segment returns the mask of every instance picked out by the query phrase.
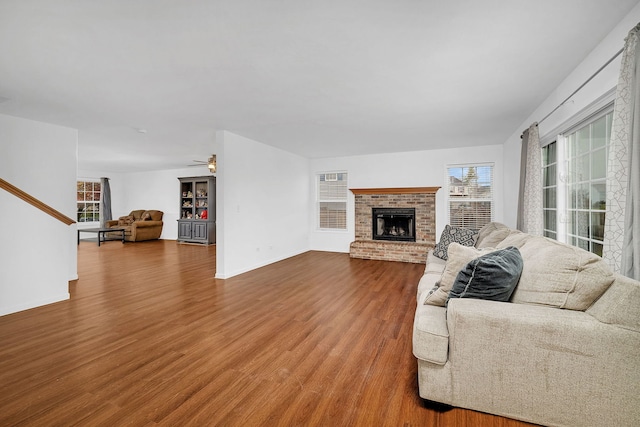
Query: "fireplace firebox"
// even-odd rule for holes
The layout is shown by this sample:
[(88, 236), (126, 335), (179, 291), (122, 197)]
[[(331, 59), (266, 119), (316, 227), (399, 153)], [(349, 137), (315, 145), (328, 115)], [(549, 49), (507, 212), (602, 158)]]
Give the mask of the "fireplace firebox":
[(405, 241), (416, 242), (415, 229), (415, 208), (372, 208), (372, 232), (373, 240)]

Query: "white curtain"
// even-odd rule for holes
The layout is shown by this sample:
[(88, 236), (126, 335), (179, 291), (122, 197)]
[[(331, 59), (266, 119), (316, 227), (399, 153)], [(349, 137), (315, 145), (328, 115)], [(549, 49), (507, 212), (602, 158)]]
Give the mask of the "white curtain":
[(534, 123), (524, 132), (522, 137), (520, 183), (517, 218), (517, 228), (521, 231), (535, 235), (543, 235), (543, 215), (541, 150), (539, 136), (538, 124)]
[(640, 92), (639, 88), (640, 82), (640, 45), (637, 40), (640, 24), (630, 31), (625, 43), (614, 108), (611, 140), (609, 148), (606, 190), (607, 194), (603, 256), (613, 270), (640, 281)]

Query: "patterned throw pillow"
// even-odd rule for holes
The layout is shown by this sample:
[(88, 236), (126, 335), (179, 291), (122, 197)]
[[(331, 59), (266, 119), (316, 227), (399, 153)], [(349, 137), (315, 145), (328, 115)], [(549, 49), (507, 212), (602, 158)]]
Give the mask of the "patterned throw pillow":
[(446, 225), (443, 231), (439, 242), (435, 246), (433, 252), (435, 256), (444, 260), (447, 260), (448, 256), (448, 247), (450, 243), (455, 242), (465, 246), (474, 246), (478, 236), (478, 232), (467, 228), (451, 227), (450, 225)]

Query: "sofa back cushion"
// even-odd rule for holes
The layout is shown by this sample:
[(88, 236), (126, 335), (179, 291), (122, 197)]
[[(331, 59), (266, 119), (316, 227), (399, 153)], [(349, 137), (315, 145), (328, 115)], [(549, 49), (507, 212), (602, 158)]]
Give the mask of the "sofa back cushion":
[(142, 215), (145, 211), (143, 210), (134, 210), (130, 212), (129, 216), (133, 217), (135, 222), (141, 219)]
[(608, 288), (612, 283), (614, 279), (613, 273), (599, 256), (579, 248), (558, 242), (544, 237), (534, 236), (517, 231), (513, 231), (507, 238), (497, 245), (498, 249), (513, 246), (519, 249), (524, 261), (524, 265), (521, 277), (512, 297), (512, 302), (516, 303), (533, 304), (583, 311), (590, 307)]
[(149, 210), (145, 211), (145, 215), (146, 214), (148, 213), (150, 217), (150, 220), (155, 221), (162, 221), (163, 216), (163, 212), (158, 210)]
[(491, 247), (495, 247), (507, 237), (509, 236), (512, 230), (504, 224), (497, 222), (490, 222), (481, 228), (478, 233), (478, 237), (475, 246), (478, 248)]

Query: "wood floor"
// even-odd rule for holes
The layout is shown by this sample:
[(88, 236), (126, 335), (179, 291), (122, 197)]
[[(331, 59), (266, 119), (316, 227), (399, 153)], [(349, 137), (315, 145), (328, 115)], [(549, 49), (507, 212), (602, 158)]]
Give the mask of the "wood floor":
[(477, 426), (514, 427), (529, 424), (461, 409), (444, 410), (426, 404), (418, 397), (415, 360), (411, 352), (411, 334), (417, 282), (423, 271), (423, 265), (350, 259), (346, 254), (311, 252), (223, 281), (215, 279), (215, 246), (204, 247), (161, 241), (133, 243), (107, 242), (99, 247), (90, 241), (79, 243), (79, 280), (71, 285), (71, 300), (0, 318), (0, 426), (260, 426)]

